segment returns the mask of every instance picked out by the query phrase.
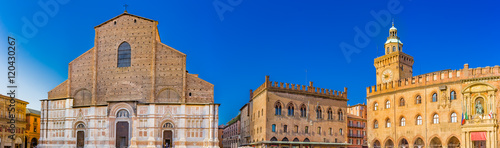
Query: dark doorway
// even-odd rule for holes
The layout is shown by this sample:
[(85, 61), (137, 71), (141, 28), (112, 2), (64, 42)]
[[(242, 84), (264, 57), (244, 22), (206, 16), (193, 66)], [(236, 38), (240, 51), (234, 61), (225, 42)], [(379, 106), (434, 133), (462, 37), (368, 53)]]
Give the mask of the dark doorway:
[(31, 141), (30, 148), (35, 148), (37, 145), (37, 139), (36, 138), (32, 138)]
[(77, 134), (77, 148), (84, 148), (84, 131), (78, 131)]
[(116, 148), (127, 148), (128, 146), (129, 127), (129, 123), (127, 122), (118, 122), (116, 128)]
[(161, 147), (166, 148), (171, 148), (172, 146), (172, 131), (170, 130), (165, 130), (163, 133), (163, 146)]

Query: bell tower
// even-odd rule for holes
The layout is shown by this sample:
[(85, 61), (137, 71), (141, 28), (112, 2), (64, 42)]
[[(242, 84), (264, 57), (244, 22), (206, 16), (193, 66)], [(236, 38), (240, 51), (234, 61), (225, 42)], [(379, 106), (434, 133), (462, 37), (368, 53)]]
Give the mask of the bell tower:
[(412, 73), (413, 57), (404, 53), (403, 50), (403, 44), (400, 39), (397, 35), (397, 28), (394, 27), (394, 23), (393, 21), (392, 26), (389, 30), (389, 37), (387, 37), (387, 40), (384, 45), (385, 55), (378, 57), (374, 60), (374, 65), (376, 69), (377, 84), (385, 83), (406, 78), (412, 77)]

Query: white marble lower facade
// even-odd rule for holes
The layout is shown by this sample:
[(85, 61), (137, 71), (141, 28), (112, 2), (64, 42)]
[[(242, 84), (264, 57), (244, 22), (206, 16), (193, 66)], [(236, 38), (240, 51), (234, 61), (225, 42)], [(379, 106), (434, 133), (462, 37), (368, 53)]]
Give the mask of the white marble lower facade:
[(119, 147), (134, 148), (162, 148), (166, 146), (184, 148), (218, 148), (218, 110), (219, 104), (207, 103), (194, 104), (186, 103), (142, 103), (135, 101), (111, 101), (104, 105), (82, 106), (73, 106), (73, 99), (60, 99), (42, 100), (41, 130), (40, 143), (38, 146), (42, 148), (48, 147), (69, 148), (115, 148)]

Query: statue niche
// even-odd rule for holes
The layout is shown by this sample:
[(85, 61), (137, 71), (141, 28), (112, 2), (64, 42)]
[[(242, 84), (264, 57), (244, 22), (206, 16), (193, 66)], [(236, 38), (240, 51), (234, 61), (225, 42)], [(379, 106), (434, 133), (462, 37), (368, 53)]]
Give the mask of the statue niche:
[(476, 115), (483, 115), (484, 113), (484, 99), (481, 97), (477, 97), (479, 98), (476, 98), (474, 102), (475, 102), (474, 108), (476, 109), (474, 110)]

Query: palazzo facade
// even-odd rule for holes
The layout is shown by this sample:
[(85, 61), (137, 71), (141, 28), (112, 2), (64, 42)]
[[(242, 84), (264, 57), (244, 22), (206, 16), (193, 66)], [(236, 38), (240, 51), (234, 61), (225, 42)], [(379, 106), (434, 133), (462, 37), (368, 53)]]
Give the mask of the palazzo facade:
[(186, 55), (179, 51), (162, 43), (157, 28), (158, 22), (153, 20), (130, 14), (125, 12), (95, 27), (94, 47), (81, 55), (68, 64), (68, 79), (48, 92), (48, 99), (42, 100), (41, 115), (41, 135), (38, 147), (91, 148), (151, 148), (174, 147), (185, 148), (189, 147), (218, 148), (218, 110), (219, 104), (214, 104), (214, 85), (198, 77), (198, 74), (190, 74), (186, 69)]
[(270, 81), (267, 75), (264, 83), (254, 91), (250, 91), (250, 101), (240, 109), (241, 113), (241, 147), (269, 148), (322, 148), (347, 147), (347, 118), (346, 114), (347, 110), (347, 87), (343, 92), (324, 88), (314, 87), (312, 81), (308, 86), (304, 85)]
[(500, 99), (496, 99), (499, 94), (498, 89), (500, 85), (500, 66), (471, 68), (466, 63), (461, 70), (443, 70), (415, 76), (412, 75), (413, 57), (403, 52), (403, 44), (397, 34), (397, 29), (393, 26), (389, 31), (389, 36), (385, 45), (385, 55), (374, 59), (374, 65), (376, 69), (377, 85), (366, 88), (368, 109), (367, 130), (369, 147), (378, 148), (383, 147), (387, 148), (398, 147), (404, 148), (411, 147), (417, 148), (428, 147), (438, 148), (442, 147), (481, 148), (497, 148), (499, 144), (498, 119), (497, 115)]

